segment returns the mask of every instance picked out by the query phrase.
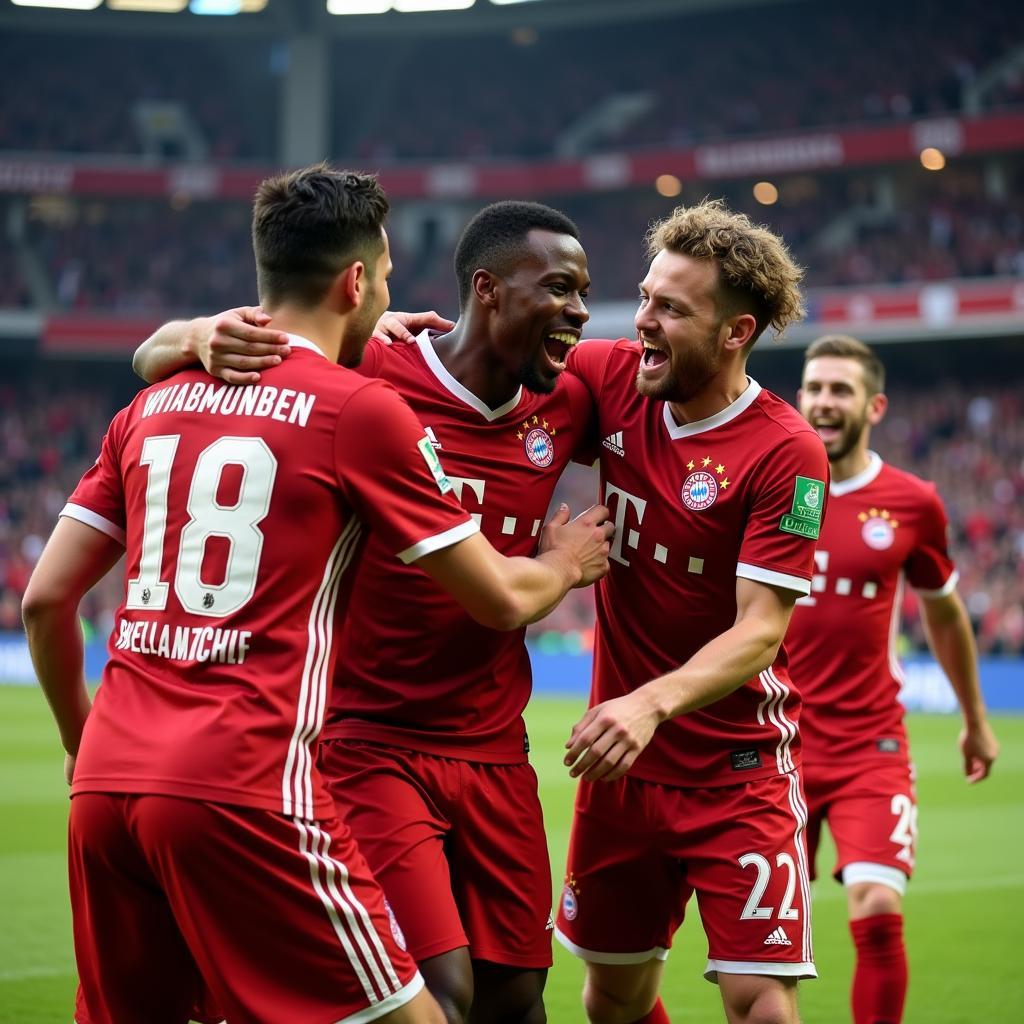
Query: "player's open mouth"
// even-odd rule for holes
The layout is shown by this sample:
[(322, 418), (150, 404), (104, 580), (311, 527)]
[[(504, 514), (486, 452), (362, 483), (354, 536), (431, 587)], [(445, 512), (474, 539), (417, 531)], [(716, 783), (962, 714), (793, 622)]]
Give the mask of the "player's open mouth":
[(558, 371), (564, 370), (569, 350), (578, 343), (578, 335), (569, 331), (557, 331), (549, 334), (544, 341), (544, 350), (552, 367)]
[(662, 349), (654, 345), (646, 339), (642, 339), (643, 349), (643, 354), (641, 358), (641, 367), (645, 370), (651, 370), (656, 369), (668, 361), (668, 353)]
[(842, 432), (842, 423), (837, 423), (816, 421), (813, 425), (820, 438), (824, 443), (828, 443), (840, 437)]

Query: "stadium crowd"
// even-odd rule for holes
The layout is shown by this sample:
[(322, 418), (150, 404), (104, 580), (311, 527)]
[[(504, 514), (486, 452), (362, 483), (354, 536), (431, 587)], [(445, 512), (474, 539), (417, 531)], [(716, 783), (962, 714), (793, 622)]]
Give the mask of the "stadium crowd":
[[(871, 285), (943, 279), (1024, 275), (1024, 163), (1011, 159), (995, 164), (965, 163), (937, 175), (913, 168), (876, 174), (783, 178), (778, 203), (763, 207), (752, 198), (748, 185), (732, 184), (714, 189), (732, 205), (781, 233), (806, 271), (810, 287)], [(254, 273), (248, 249), (248, 209), (244, 203), (191, 202), (179, 196), (174, 201), (45, 199), (28, 203), (26, 247), (49, 280), (49, 303), (61, 310), (115, 312), (206, 310), (231, 305), (254, 293)], [(579, 225), (587, 247), (595, 301), (633, 299), (636, 289), (636, 267), (643, 259), (639, 228), (664, 215), (676, 203), (698, 201), (703, 188), (689, 185), (682, 196), (667, 199), (651, 191), (568, 197), (560, 204)], [(454, 309), (456, 298), (451, 283), (451, 246), (426, 230), (409, 237), (392, 230), (396, 269), (392, 287), (409, 308)], [(30, 305), (28, 289), (11, 254), (3, 256), (11, 272), (0, 287), (0, 307)]]
[[(881, 0), (870, 0), (853, 8), (797, 3), (744, 10), (742, 32), (735, 32), (735, 12), (720, 10), (644, 24), (655, 30), (624, 31), (621, 24), (531, 30), (466, 37), (365, 37), (356, 48), (347, 38), (334, 41), (331, 64), (335, 97), (372, 80), (373, 96), (366, 105), (336, 104), (333, 153), (377, 161), (550, 155), (604, 101), (622, 92), (642, 97), (637, 116), (614, 132), (582, 133), (578, 150), (684, 145), (715, 138), (953, 113), (964, 109), (964, 91), (1020, 43), (1024, 21), (1019, 5), (949, 0), (940, 19), (926, 0), (906, 0), (899, 7), (899, 29), (894, 31), (892, 5)], [(20, 85), (0, 96), (0, 150), (116, 154), (151, 154), (138, 127), (136, 100), (179, 103), (202, 134), (208, 157), (216, 160), (277, 159), (275, 82), (289, 59), (283, 47), (254, 38), (242, 60), (212, 39), (142, 38), (127, 51), (121, 41), (48, 35), (25, 40), (12, 33), (0, 46), (8, 77)], [(1024, 103), (1024, 75), (995, 80), (979, 99), (986, 110)], [(688, 45), (686, 61), (677, 60), (678, 40), (730, 38), (729, 62), (743, 73), (723, 76), (721, 51), (714, 46)], [(404, 68), (405, 73), (380, 74), (381, 67)], [(823, 40), (828, 40), (828, 59), (822, 59)]]
[[(875, 433), (875, 445), (883, 457), (936, 483), (949, 511), (953, 551), (961, 576), (960, 590), (969, 609), (983, 654), (1024, 654), (1024, 399), (1013, 387), (996, 385), (973, 389), (953, 382), (925, 391), (891, 387), (892, 411)], [(75, 381), (73, 367), (56, 374), (50, 367), (22, 381), (3, 385), (0, 401), (0, 630), (14, 630), (20, 627), (19, 602), (31, 568), (63, 503), (96, 451), (110, 415), (131, 393), (124, 383), (91, 383), (88, 392)], [(563, 641), (543, 641), (562, 649), (588, 649), (593, 635), (593, 598), (590, 589), (574, 593), (533, 630), (540, 641), (545, 633), (562, 634)], [(115, 572), (93, 591), (83, 609), (87, 633), (102, 638), (109, 632), (120, 596), (120, 579)], [(588, 471), (572, 467), (555, 497), (580, 510), (593, 502), (594, 478)], [(914, 594), (908, 589), (904, 601), (904, 650), (926, 649)]]

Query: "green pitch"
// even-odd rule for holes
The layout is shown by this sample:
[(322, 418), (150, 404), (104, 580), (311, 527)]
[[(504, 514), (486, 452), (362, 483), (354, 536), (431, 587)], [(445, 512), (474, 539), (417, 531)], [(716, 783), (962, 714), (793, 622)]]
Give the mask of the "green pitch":
[[(1019, 855), (1024, 846), (1024, 717), (995, 720), (1003, 752), (994, 777), (978, 787), (968, 787), (960, 776), (955, 744), (957, 719), (919, 716), (911, 720), (912, 743), (919, 771), (921, 838), (917, 873), (907, 898), (911, 985), (906, 1024), (970, 1024), (1024, 1020), (1024, 979), (1018, 966), (1019, 930), (1024, 908), (1024, 870)], [(2, 768), (0, 850), (0, 1024), (69, 1024), (75, 983), (64, 862), (66, 797), (61, 775), (63, 759), (41, 694), (31, 689), (0, 686), (0, 764)], [(805, 1024), (843, 1024), (846, 1019), (846, 991), (852, 960), (840, 888), (828, 878), (815, 885), (815, 949), (820, 979), (802, 985), (802, 1011)], [(556, 883), (560, 885), (574, 788), (560, 764), (560, 748), (582, 706), (579, 701), (536, 700), (528, 712), (534, 763), (540, 775)], [(721, 1024), (717, 990), (699, 977), (705, 960), (704, 937), (695, 918), (684, 924), (666, 968), (664, 997), (674, 1024)], [(581, 966), (556, 945), (556, 959), (546, 992), (550, 1024), (578, 1024)], [(831, 850), (825, 849), (823, 867), (831, 864)]]

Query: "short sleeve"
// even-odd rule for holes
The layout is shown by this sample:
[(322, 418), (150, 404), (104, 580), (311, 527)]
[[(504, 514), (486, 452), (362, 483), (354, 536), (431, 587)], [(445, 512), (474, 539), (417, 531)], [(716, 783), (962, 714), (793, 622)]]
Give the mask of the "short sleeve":
[(85, 473), (59, 515), (75, 519), (108, 535), (123, 545), (126, 541), (126, 523), (125, 498), (120, 453), (129, 409), (123, 409), (112, 421), (102, 442), (100, 454), (93, 466)]
[(392, 386), (382, 381), (374, 381), (361, 388), (346, 404), (340, 414), (335, 439), (335, 468), (343, 491), (359, 518), (378, 534), (385, 547), (406, 563), (447, 547), (479, 531), (476, 524), (458, 502), (436, 454), (418, 419)]
[(922, 499), (921, 520), (918, 530), (918, 539), (905, 564), (906, 578), (922, 597), (944, 597), (955, 588), (958, 576), (948, 550), (948, 521), (942, 501), (934, 487), (928, 484)]
[(802, 431), (789, 435), (763, 458), (755, 472), (750, 498), (750, 508), (737, 566), (737, 576), (806, 594), (810, 592), (814, 553), (824, 516), (828, 493), (829, 473), (827, 457), (821, 441), (811, 432)]

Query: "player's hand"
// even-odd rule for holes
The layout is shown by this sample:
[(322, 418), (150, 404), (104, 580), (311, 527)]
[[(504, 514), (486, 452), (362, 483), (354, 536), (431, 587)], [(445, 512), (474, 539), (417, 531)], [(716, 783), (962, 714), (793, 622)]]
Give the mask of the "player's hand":
[(580, 568), (581, 576), (575, 587), (586, 587), (608, 573), (610, 541), (614, 534), (614, 525), (608, 520), (609, 510), (604, 505), (595, 505), (570, 521), (569, 507), (563, 503), (542, 530), (539, 551), (562, 551)]
[(959, 736), (959, 745), (963, 758), (964, 772), (968, 782), (973, 784), (983, 780), (989, 776), (992, 765), (999, 753), (999, 744), (989, 724), (985, 721), (973, 728), (964, 727)]
[(566, 744), (565, 765), (570, 767), (570, 777), (582, 777), (588, 781), (613, 781), (625, 775), (648, 744), (661, 720), (658, 710), (650, 703), (641, 689), (590, 708), (574, 727)]
[(196, 355), (210, 374), (232, 384), (253, 384), (261, 381), (260, 371), (280, 364), (290, 353), (287, 334), (267, 327), (272, 318), (257, 305), (234, 308), (207, 319), (193, 336), (192, 345)]
[(66, 753), (64, 761), (64, 775), (66, 783), (70, 787), (73, 781), (73, 777), (76, 761), (76, 756), (71, 754)]
[(386, 311), (379, 319), (373, 331), (374, 336), (388, 342), (414, 343), (417, 335), (426, 330), (449, 331), (455, 326), (454, 322), (442, 317), (435, 311), (412, 313), (393, 311)]

